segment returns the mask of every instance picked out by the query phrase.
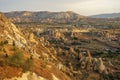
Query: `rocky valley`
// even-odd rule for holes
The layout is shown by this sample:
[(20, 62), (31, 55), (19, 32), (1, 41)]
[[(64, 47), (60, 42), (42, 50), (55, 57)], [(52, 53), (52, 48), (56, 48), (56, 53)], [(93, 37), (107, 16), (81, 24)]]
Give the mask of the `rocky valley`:
[(9, 18), (6, 18), (1, 12), (0, 15), (0, 80), (119, 80), (120, 78), (120, 23), (119, 19), (99, 19), (86, 17), (70, 11), (66, 12), (55, 13), (53, 12), (30, 12), (25, 11), (21, 12), (15, 12), (5, 13), (5, 15)]

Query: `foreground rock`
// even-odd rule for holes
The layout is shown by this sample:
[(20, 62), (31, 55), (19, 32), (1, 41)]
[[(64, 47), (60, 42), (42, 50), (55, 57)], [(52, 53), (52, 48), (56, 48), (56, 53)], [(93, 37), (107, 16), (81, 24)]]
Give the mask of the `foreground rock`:
[(27, 73), (22, 73), (24, 74), (20, 77), (16, 77), (9, 79), (3, 79), (6, 80), (48, 80), (40, 76), (36, 76), (38, 75), (35, 73), (29, 72), (25, 72)]

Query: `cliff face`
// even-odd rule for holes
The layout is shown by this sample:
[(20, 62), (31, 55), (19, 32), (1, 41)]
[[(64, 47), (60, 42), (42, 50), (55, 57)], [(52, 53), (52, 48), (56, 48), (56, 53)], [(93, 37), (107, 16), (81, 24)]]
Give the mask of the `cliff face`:
[(3, 39), (9, 40), (8, 41), (8, 43), (12, 45), (13, 44), (19, 47), (25, 47), (25, 46), (27, 43), (26, 39), (24, 38), (22, 33), (17, 29), (15, 25), (8, 20), (4, 15), (0, 13), (0, 26), (1, 32), (0, 33), (1, 33), (0, 37)]

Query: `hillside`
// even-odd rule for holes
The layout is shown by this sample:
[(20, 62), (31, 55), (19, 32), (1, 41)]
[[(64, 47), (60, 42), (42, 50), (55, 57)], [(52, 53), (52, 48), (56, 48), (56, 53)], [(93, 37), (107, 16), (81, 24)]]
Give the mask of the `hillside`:
[(59, 62), (55, 56), (56, 55), (51, 55), (51, 53), (55, 53), (53, 48), (51, 52), (51, 50), (49, 47), (45, 47), (45, 45), (41, 42), (35, 39), (35, 38), (34, 34), (30, 33), (28, 34), (27, 32), (25, 33), (29, 35), (28, 36), (23, 34), (16, 26), (12, 23), (1, 13), (0, 14), (0, 80), (71, 80), (70, 78), (56, 67), (56, 63)]
[(101, 14), (89, 16), (89, 17), (94, 18), (120, 18), (120, 13), (112, 13), (110, 14)]
[(53, 12), (43, 11), (37, 12), (23, 11), (15, 11), (17, 12), (12, 12), (4, 13), (11, 21), (16, 22), (44, 22), (42, 23), (46, 22), (50, 23), (49, 22), (51, 23), (52, 22), (64, 23), (71, 22), (79, 21), (78, 20), (85, 17), (86, 16), (83, 16), (71, 11), (63, 12)]

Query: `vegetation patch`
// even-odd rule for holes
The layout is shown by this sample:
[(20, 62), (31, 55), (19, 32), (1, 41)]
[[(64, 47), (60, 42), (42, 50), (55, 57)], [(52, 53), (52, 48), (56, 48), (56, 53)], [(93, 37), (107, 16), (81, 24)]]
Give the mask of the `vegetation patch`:
[(32, 66), (32, 60), (28, 58), (29, 59), (25, 59), (23, 53), (19, 51), (16, 51), (12, 54), (14, 55), (12, 55), (7, 58), (6, 59), (5, 61), (6, 65), (12, 66), (15, 67), (21, 68), (25, 71), (29, 70)]
[(5, 41), (2, 41), (0, 42), (0, 46), (3, 46), (9, 43), (8, 42), (6, 39)]

